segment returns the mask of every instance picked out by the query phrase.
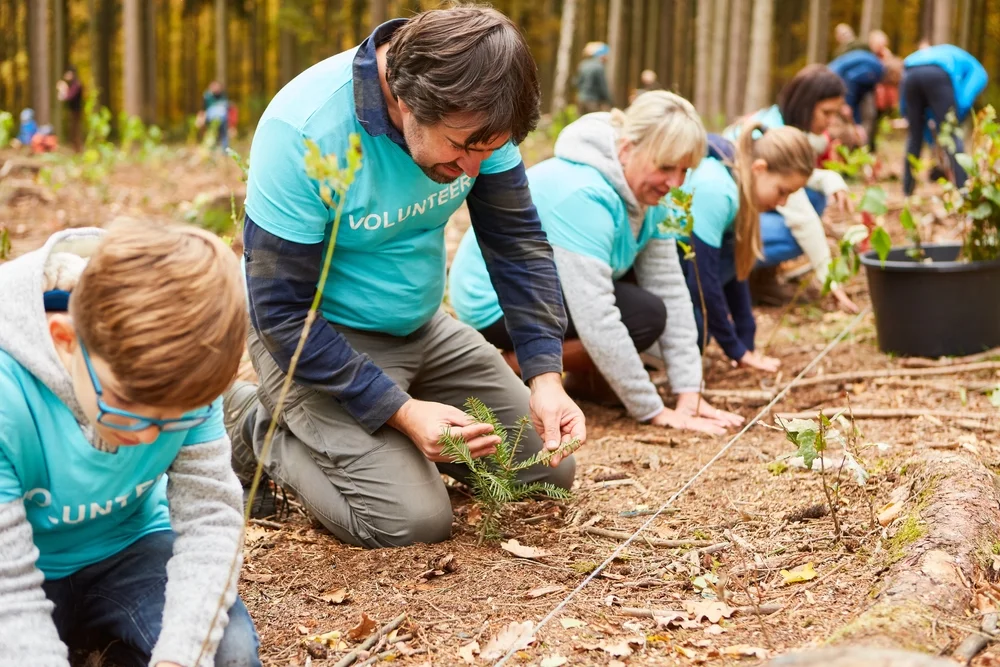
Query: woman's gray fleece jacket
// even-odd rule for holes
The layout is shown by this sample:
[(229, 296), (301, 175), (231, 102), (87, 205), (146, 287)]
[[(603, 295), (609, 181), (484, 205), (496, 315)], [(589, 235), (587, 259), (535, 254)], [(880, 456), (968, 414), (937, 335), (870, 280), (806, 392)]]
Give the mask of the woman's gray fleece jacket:
[[(236, 585), (242, 560), (241, 486), (231, 468), (231, 445), (228, 437), (208, 443), (183, 447), (169, 469), (167, 493), (172, 527), (176, 535), (173, 555), (167, 565), (166, 599), (160, 635), (152, 652), (151, 666), (166, 660), (190, 667), (213, 666), (216, 649), (229, 620), (226, 612), (236, 599)], [(73, 412), (93, 445), (94, 437), (75, 398), (70, 377), (58, 359), (50, 339), (42, 299), (43, 291), (55, 287), (45, 283), (62, 280), (47, 266), (52, 255), (63, 251), (85, 256), (91, 254), (103, 232), (97, 229), (76, 229), (54, 234), (42, 248), (0, 266), (0, 347), (51, 389)], [(0, 666), (69, 667), (68, 652), (58, 635), (52, 618), (53, 606), (43, 591), (43, 574), (35, 565), (38, 553), (21, 499), (0, 505)], [(230, 564), (235, 553), (239, 559), (231, 576)], [(220, 598), (224, 601), (220, 615), (213, 620)], [(207, 636), (209, 641), (200, 661), (196, 662)]]
[[(605, 262), (555, 246), (554, 256), (567, 307), (581, 341), (599, 370), (633, 417), (641, 421), (652, 419), (664, 408), (663, 402), (651, 380), (627, 331), (615, 302), (612, 268)], [(669, 380), (673, 393), (699, 392), (701, 387), (702, 371), (693, 306), (681, 267), (675, 240), (653, 238), (638, 256), (634, 266), (639, 286), (662, 299), (667, 311), (666, 329), (651, 352), (660, 352), (667, 365)], [(627, 183), (618, 155), (618, 134), (608, 113), (592, 113), (566, 127), (555, 144), (555, 156), (566, 160), (591, 166), (598, 170), (626, 204), (631, 228), (635, 236), (641, 230), (647, 207), (639, 203)]]

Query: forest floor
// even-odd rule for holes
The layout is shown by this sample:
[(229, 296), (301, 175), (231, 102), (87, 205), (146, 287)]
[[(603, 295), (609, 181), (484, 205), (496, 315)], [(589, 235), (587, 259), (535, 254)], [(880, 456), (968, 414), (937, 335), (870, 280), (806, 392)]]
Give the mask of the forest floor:
[[(994, 469), (1000, 467), (999, 418), (976, 420), (931, 411), (998, 414), (987, 391), (999, 382), (994, 365), (971, 372), (906, 379), (907, 365), (879, 351), (870, 313), (808, 375), (897, 368), (898, 377), (820, 381), (792, 390), (560, 611), (511, 662), (521, 665), (759, 664), (770, 657), (830, 642), (868, 642), (948, 656), (998, 605), (999, 521)], [(455, 513), (452, 540), (440, 544), (371, 551), (343, 545), (317, 525), (292, 500), (288, 515), (248, 529), (240, 591), (256, 623), (265, 665), (334, 665), (356, 645), (349, 632), (366, 633), (404, 613), (407, 619), (392, 638), (376, 645), (384, 659), (407, 665), (488, 664), (511, 646), (525, 626), (540, 621), (621, 544), (621, 538), (595, 534), (594, 529), (632, 534), (730, 440), (636, 425), (620, 408), (585, 403), (590, 442), (577, 453), (578, 479), (572, 500), (518, 503), (504, 518), (505, 537), (531, 549), (519, 556), (497, 545), (476, 545), (477, 513), (466, 488), (450, 485)], [(29, 191), (13, 197), (0, 181), (0, 223), (9, 229), (14, 256), (39, 246), (49, 234), (61, 228), (106, 224), (118, 215), (158, 221), (180, 219), (198, 195), (228, 201), (228, 189), (241, 189), (239, 168), (226, 158), (196, 149), (172, 151), (159, 165), (121, 164), (102, 189), (70, 182), (43, 201)], [(712, 397), (713, 404), (753, 418), (763, 404), (820, 353), (853, 320), (826, 300), (789, 309), (759, 308), (758, 337), (783, 364), (776, 378), (732, 368), (712, 346), (706, 358), (706, 386), (729, 397)], [(911, 410), (906, 417), (856, 420), (860, 435), (846, 445), (869, 475), (862, 485), (845, 466), (842, 446), (834, 446), (824, 459), (841, 533), (837, 535), (819, 470), (805, 470), (784, 433), (774, 427), (773, 413), (848, 407)], [(449, 246), (454, 246), (469, 220), (460, 212), (448, 227)], [(1000, 666), (1000, 648), (987, 648), (972, 664)], [(870, 303), (861, 275), (848, 288), (862, 308)], [(947, 221), (931, 226), (935, 238), (954, 234)], [(889, 182), (890, 203), (902, 201), (897, 182)], [(661, 546), (660, 539), (690, 542), (684, 547)], [(843, 229), (844, 220), (829, 219), (831, 229)], [(888, 225), (899, 242), (898, 222)]]

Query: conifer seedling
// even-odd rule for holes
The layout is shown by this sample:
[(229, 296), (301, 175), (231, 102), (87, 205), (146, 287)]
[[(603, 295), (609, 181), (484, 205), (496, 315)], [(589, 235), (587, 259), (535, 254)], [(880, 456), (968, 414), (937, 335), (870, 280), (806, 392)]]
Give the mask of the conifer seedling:
[(478, 544), (488, 541), (495, 541), (501, 538), (500, 518), (508, 503), (520, 501), (535, 496), (544, 496), (555, 499), (568, 499), (571, 495), (569, 491), (549, 483), (538, 482), (523, 484), (517, 477), (518, 472), (536, 465), (548, 465), (554, 456), (568, 456), (582, 444), (578, 439), (566, 443), (556, 450), (539, 452), (521, 461), (516, 458), (525, 432), (532, 428), (528, 417), (521, 417), (513, 427), (513, 438), (506, 427), (500, 423), (493, 411), (477, 398), (471, 397), (465, 402), (466, 413), (478, 422), (492, 425), (493, 434), (501, 438), (494, 454), (473, 459), (468, 446), (464, 440), (445, 431), (439, 440), (442, 455), (450, 457), (453, 462), (463, 464), (469, 468), (468, 484), (472, 490), (476, 505), (481, 510), (482, 518), (478, 527)]

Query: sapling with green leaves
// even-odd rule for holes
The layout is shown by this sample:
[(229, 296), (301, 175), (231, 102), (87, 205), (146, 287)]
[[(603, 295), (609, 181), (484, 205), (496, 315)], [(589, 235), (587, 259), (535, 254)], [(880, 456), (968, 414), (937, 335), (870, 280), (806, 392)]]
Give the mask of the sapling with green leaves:
[(15, 123), (13, 115), (9, 112), (0, 110), (0, 148), (4, 148), (8, 146), (15, 135), (14, 133)]
[(513, 438), (506, 427), (500, 423), (494, 412), (479, 399), (471, 397), (465, 403), (466, 413), (477, 422), (491, 425), (494, 434), (501, 439), (493, 454), (474, 459), (465, 440), (445, 429), (439, 440), (442, 455), (469, 468), (468, 482), (477, 506), (481, 511), (482, 517), (478, 527), (478, 543), (501, 539), (500, 520), (505, 507), (510, 503), (537, 496), (545, 496), (555, 499), (569, 499), (569, 491), (549, 483), (536, 482), (524, 484), (517, 477), (518, 472), (536, 465), (548, 465), (555, 456), (566, 457), (582, 444), (578, 439), (564, 444), (555, 450), (543, 450), (518, 462), (517, 456), (523, 436), (532, 428), (528, 417), (521, 417), (513, 427)]
[(868, 146), (863, 146), (853, 150), (844, 145), (839, 145), (836, 150), (841, 160), (826, 160), (823, 165), (825, 169), (832, 170), (847, 178), (856, 178), (864, 173), (866, 169), (870, 169), (875, 163), (875, 156), (871, 155)]

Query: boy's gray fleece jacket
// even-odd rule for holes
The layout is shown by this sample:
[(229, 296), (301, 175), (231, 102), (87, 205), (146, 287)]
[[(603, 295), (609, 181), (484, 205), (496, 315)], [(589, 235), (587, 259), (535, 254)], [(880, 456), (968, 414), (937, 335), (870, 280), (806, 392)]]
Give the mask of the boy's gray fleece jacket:
[[(213, 666), (215, 652), (229, 618), (226, 612), (235, 600), (239, 566), (230, 577), (230, 563), (235, 553), (242, 559), (241, 528), (241, 487), (232, 470), (229, 439), (184, 447), (168, 471), (168, 495), (172, 527), (177, 535), (173, 555), (167, 566), (166, 598), (161, 633), (153, 649), (151, 665), (165, 660), (192, 667)], [(90, 256), (103, 233), (100, 229), (76, 229), (54, 234), (42, 248), (0, 266), (0, 347), (51, 389), (83, 423), (83, 416), (72, 390), (70, 377), (59, 361), (49, 335), (41, 294), (65, 279), (54, 274), (49, 260), (56, 252)], [(22, 500), (0, 504), (0, 666), (69, 667), (67, 647), (61, 642), (52, 619), (53, 604), (44, 596), (42, 572), (35, 566), (38, 553)], [(220, 596), (224, 602), (220, 616), (212, 623)], [(210, 640), (200, 661), (196, 661), (207, 635)], [(93, 430), (84, 425), (84, 432), (93, 444)]]
[[(652, 419), (663, 409), (663, 402), (647, 373), (616, 307), (611, 267), (606, 262), (554, 246), (554, 257), (568, 310), (581, 341), (599, 370), (633, 417), (641, 421)], [(634, 266), (639, 285), (664, 301), (667, 313), (666, 327), (658, 345), (668, 368), (669, 380), (674, 393), (699, 392), (701, 387), (702, 371), (692, 302), (682, 271), (675, 241), (671, 239), (652, 239), (638, 256)], [(558, 158), (595, 167), (626, 204), (631, 228), (636, 236), (642, 226), (647, 208), (638, 202), (626, 181), (617, 148), (618, 135), (608, 113), (591, 113), (564, 128), (555, 145), (555, 154)]]

